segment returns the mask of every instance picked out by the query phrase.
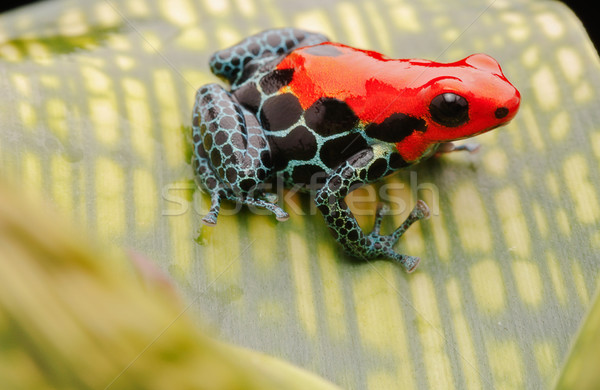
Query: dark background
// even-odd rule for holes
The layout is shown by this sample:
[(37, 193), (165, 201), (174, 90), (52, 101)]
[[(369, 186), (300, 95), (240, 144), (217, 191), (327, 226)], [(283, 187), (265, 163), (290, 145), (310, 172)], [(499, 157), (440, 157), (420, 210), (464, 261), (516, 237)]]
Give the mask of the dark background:
[[(586, 1), (576, 0), (568, 1), (566, 0), (562, 2), (568, 5), (577, 15), (584, 25), (598, 52), (600, 41), (600, 32), (599, 34), (600, 27), (597, 21), (598, 17), (598, 6), (592, 1)], [(0, 12), (3, 12), (13, 8), (32, 3), (34, 3), (41, 0), (0, 0)], [(555, 0), (546, 0), (550, 2)]]

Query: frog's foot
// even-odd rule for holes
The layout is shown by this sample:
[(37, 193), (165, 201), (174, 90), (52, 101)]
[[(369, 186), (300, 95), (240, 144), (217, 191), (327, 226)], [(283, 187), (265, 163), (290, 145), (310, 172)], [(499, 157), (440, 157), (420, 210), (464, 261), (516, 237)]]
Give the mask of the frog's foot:
[(212, 226), (216, 225), (218, 216), (220, 209), (221, 195), (216, 191), (211, 194), (211, 206), (208, 213), (201, 219), (201, 222), (208, 226)]
[(469, 143), (458, 145), (453, 144), (455, 143), (449, 142), (445, 142), (438, 147), (437, 152), (439, 154), (449, 153), (459, 151), (466, 151), (470, 153), (475, 153), (480, 149), (481, 145), (477, 143)]
[[(285, 221), (289, 218), (289, 214), (276, 204), (269, 200), (277, 200), (277, 195), (270, 193), (261, 194), (258, 198), (250, 195), (235, 195), (232, 191), (228, 191), (221, 195), (229, 200), (242, 204), (268, 210), (273, 213), (278, 221)], [(219, 202), (215, 196), (211, 196), (212, 202), (211, 211), (203, 218), (203, 222), (207, 223), (206, 218), (209, 218), (214, 215), (215, 222), (218, 214)], [(260, 199), (267, 197), (271, 199)], [(216, 209), (216, 213), (212, 211)]]
[(218, 216), (220, 209), (220, 204), (222, 199), (225, 198), (238, 203), (265, 209), (273, 213), (278, 221), (285, 221), (289, 218), (289, 214), (282, 209), (282, 208), (275, 204), (266, 200), (253, 198), (248, 196), (244, 198), (235, 195), (229, 192), (222, 193), (216, 192), (211, 193), (211, 206), (208, 212), (201, 220), (205, 225), (210, 226), (216, 225)]
[(386, 215), (390, 211), (389, 207), (388, 205), (383, 203), (378, 203), (377, 208), (375, 216), (375, 220), (373, 228), (371, 234), (379, 234), (384, 215)]
[[(248, 197), (244, 198), (246, 199), (240, 201), (240, 202), (250, 206), (253, 206), (265, 209), (275, 214), (276, 219), (281, 222), (285, 221), (289, 218), (289, 214), (280, 207), (272, 202), (268, 200), (259, 199)], [(264, 194), (267, 195), (272, 195), (276, 197), (276, 194)]]
[(420, 260), (418, 257), (411, 256), (400, 254), (394, 251), (393, 247), (406, 230), (415, 222), (419, 220), (428, 218), (430, 214), (429, 209), (424, 201), (419, 200), (405, 221), (390, 235), (381, 235), (380, 230), (383, 217), (388, 210), (387, 205), (379, 206), (377, 211), (373, 230), (370, 234), (366, 236), (368, 241), (368, 248), (366, 257), (371, 258), (376, 258), (383, 257), (390, 258), (401, 264), (410, 274), (417, 266)]

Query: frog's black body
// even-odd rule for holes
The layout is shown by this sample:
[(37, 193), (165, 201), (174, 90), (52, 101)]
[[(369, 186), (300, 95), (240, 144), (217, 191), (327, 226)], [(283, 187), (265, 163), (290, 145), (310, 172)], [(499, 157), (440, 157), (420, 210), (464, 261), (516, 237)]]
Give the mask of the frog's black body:
[[(225, 198), (241, 203), (265, 208), (273, 212), (280, 221), (289, 216), (264, 193), (262, 184), (276, 176), (282, 176), (286, 187), (295, 185), (316, 189), (315, 201), (334, 236), (351, 255), (363, 259), (385, 257), (395, 259), (411, 272), (418, 264), (419, 258), (396, 253), (392, 247), (405, 230), (414, 222), (429, 215), (427, 206), (420, 200), (405, 222), (392, 235), (380, 236), (381, 212), (377, 213), (374, 231), (367, 235), (363, 233), (343, 199), (350, 191), (363, 184), (375, 181), (434, 152), (439, 143), (434, 142), (419, 149), (413, 148), (410, 138), (426, 132), (425, 119), (395, 111), (376, 123), (356, 114), (347, 102), (327, 93), (323, 93), (303, 106), (300, 100), (308, 96), (302, 89), (294, 92), (291, 87), (298, 68), (278, 68), (279, 64), (302, 52), (312, 56), (332, 58), (340, 53), (334, 44), (316, 45), (328, 41), (325, 36), (294, 29), (269, 30), (248, 38), (233, 47), (215, 53), (210, 60), (211, 71), (231, 84), (230, 92), (217, 84), (205, 85), (197, 92), (193, 115), (194, 168), (200, 183), (211, 195), (211, 209), (202, 221), (210, 225), (216, 224), (221, 200)], [(407, 161), (399, 151), (400, 143), (408, 140), (407, 155), (418, 149), (418, 153)], [(309, 80), (309, 87), (321, 88), (332, 81), (328, 76), (314, 82)], [(379, 105), (386, 109), (390, 106), (385, 101)], [(363, 52), (378, 58), (379, 53)], [(359, 50), (345, 47), (340, 50)], [(374, 80), (367, 74), (368, 83)], [(399, 98), (394, 94), (392, 103)], [(456, 132), (455, 121), (452, 131)]]

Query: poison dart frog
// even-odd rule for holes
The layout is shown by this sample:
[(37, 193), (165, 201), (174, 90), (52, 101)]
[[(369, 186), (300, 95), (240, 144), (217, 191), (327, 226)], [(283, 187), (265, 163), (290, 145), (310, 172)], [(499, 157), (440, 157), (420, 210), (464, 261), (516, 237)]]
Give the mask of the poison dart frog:
[(202, 86), (197, 92), (193, 109), (193, 166), (199, 185), (208, 191), (211, 197), (210, 211), (201, 219), (207, 226), (216, 224), (221, 201), (225, 199), (269, 210), (281, 221), (289, 216), (264, 189), (264, 184), (280, 177), (285, 185), (313, 189), (314, 199), (333, 235), (348, 254), (363, 260), (386, 258), (398, 262), (410, 273), (417, 265), (420, 258), (397, 253), (392, 247), (412, 223), (429, 216), (428, 206), (419, 200), (406, 220), (390, 235), (379, 234), (383, 213), (381, 208), (377, 211), (373, 232), (364, 233), (343, 199), (349, 192), (364, 184), (376, 181), (399, 169), (408, 167), (436, 153), (469, 149), (468, 145), (456, 147), (450, 142), (481, 134), (509, 122), (519, 110), (520, 94), (504, 75), (498, 63), (486, 54), (474, 54), (456, 62), (442, 63), (419, 59), (392, 59), (378, 53), (331, 42), (324, 35), (290, 28), (263, 31), (213, 55), (209, 66), (213, 73), (230, 84), (230, 91), (215, 83)]

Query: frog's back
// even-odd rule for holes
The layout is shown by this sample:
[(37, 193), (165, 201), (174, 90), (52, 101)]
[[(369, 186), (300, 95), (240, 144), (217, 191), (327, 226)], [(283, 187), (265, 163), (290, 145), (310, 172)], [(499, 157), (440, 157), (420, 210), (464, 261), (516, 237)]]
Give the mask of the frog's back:
[[(364, 125), (356, 113), (344, 100), (343, 90), (333, 90), (320, 83), (327, 78), (319, 77), (314, 84), (310, 82), (311, 69), (325, 70), (330, 59), (339, 54), (340, 45), (327, 42), (317, 45), (299, 48), (262, 66), (233, 91), (234, 95), (243, 106), (255, 113), (269, 140), (273, 168), (282, 174), (287, 184), (306, 184), (318, 177), (320, 173), (326, 174), (357, 153), (370, 147), (364, 133)], [(313, 59), (312, 64), (306, 64), (305, 58)]]
[[(354, 154), (367, 147), (367, 142), (358, 129), (359, 119), (346, 103), (334, 97), (323, 96), (308, 107), (304, 107), (301, 102), (303, 98), (300, 94), (290, 90), (289, 85), (299, 73), (300, 68), (280, 67), (289, 58), (298, 58), (305, 48), (294, 49), (285, 55), (272, 55), (250, 60), (241, 71), (240, 76), (231, 88), (233, 96), (247, 109), (255, 114), (269, 141), (273, 169), (283, 175), (287, 184), (298, 183), (308, 184), (310, 179), (320, 172), (327, 173)], [(320, 50), (321, 54), (328, 44), (324, 44)]]

